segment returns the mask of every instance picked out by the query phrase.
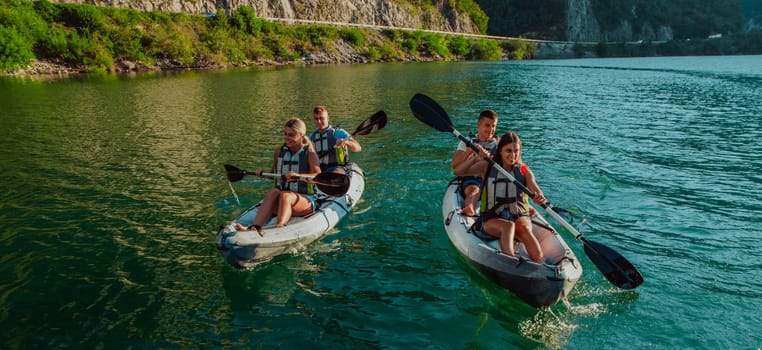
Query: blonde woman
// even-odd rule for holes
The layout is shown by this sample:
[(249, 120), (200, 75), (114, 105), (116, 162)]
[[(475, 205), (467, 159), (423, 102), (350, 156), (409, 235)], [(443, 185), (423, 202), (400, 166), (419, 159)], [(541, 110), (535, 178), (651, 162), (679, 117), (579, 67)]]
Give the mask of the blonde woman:
[[(264, 235), (262, 227), (272, 215), (277, 215), (276, 227), (281, 227), (286, 225), (292, 216), (305, 216), (313, 212), (316, 207), (314, 185), (301, 181), (292, 181), (293, 178), (304, 176), (314, 177), (321, 172), (319, 161), (312, 144), (306, 134), (306, 125), (300, 118), (292, 118), (285, 123), (283, 131), (284, 143), (275, 150), (271, 172), (284, 175), (283, 179), (277, 179), (274, 188), (270, 190), (262, 202), (251, 226), (245, 227), (240, 224), (236, 224), (236, 230), (256, 229), (260, 235)], [(261, 177), (264, 169), (258, 168), (253, 174)]]

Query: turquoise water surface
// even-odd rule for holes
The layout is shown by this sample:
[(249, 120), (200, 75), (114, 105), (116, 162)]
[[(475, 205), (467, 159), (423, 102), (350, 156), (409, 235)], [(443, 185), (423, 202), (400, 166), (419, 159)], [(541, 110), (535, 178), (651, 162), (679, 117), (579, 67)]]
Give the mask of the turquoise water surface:
[[(18, 78), (0, 77), (0, 349), (56, 348), (469, 349), (595, 349), (646, 348), (759, 349), (762, 345), (762, 251), (759, 247), (762, 206), (762, 56), (553, 60), (549, 61), (381, 64), (139, 76), (131, 78), (85, 78), (44, 82)], [(515, 129), (524, 140), (524, 159), (533, 169), (545, 194), (555, 205), (581, 214), (570, 222), (589, 239), (610, 246), (638, 267), (646, 280), (639, 288), (625, 292), (609, 284), (584, 254), (581, 243), (563, 229), (561, 233), (581, 261), (585, 274), (566, 301), (547, 310), (536, 310), (476, 272), (452, 247), (441, 224), (441, 197), (452, 175), (448, 165), (457, 140), (417, 122), (408, 108), (408, 100), (419, 91), (435, 98), (449, 113), (458, 131), (473, 131), (479, 110), (490, 107), (500, 113), (499, 133)], [(214, 246), (215, 230), (263, 196), (272, 183), (251, 177), (235, 184), (240, 206), (229, 189), (222, 163), (249, 168), (268, 166), (285, 120), (298, 115), (311, 124), (311, 108), (318, 104), (328, 105), (333, 121), (350, 130), (380, 108), (390, 117), (385, 130), (359, 138), (365, 150), (352, 156), (368, 173), (366, 191), (356, 210), (331, 233), (295, 256), (282, 256), (251, 271), (237, 271), (225, 263)]]

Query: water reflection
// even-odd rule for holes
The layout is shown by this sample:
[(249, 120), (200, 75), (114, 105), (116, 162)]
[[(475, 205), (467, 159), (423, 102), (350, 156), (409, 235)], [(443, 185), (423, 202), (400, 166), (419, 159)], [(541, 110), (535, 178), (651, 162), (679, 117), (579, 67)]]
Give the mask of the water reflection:
[[(442, 63), (341, 66), (241, 72), (189, 73), (133, 78), (34, 82), (0, 79), (0, 243), (0, 274), (6, 276), (0, 306), (3, 343), (15, 346), (125, 347), (148, 343), (164, 347), (457, 347), (616, 347), (624, 336), (633, 347), (689, 343), (698, 328), (708, 343), (738, 347), (755, 342), (747, 319), (761, 288), (753, 273), (759, 271), (756, 229), (760, 207), (760, 123), (759, 74), (720, 65), (701, 75), (688, 58), (679, 60), (690, 68), (637, 66), (637, 60)], [(502, 115), (498, 131), (517, 130), (525, 141), (524, 159), (532, 166), (548, 197), (559, 207), (572, 208), (588, 220), (573, 223), (585, 236), (613, 247), (640, 268), (647, 282), (633, 292), (623, 293), (611, 287), (583, 255), (581, 244), (562, 231), (587, 271), (567, 302), (548, 311), (532, 309), (479, 275), (458, 256), (443, 231), (438, 204), (451, 173), (448, 161), (458, 142), (450, 135), (433, 131), (410, 115), (409, 97), (421, 91), (444, 105), (460, 132), (472, 131), (478, 111), (491, 106)], [(366, 191), (355, 212), (338, 225), (337, 231), (296, 256), (287, 256), (253, 271), (237, 272), (222, 261), (212, 241), (216, 228), (261, 198), (272, 183), (256, 180), (236, 182), (240, 201), (231, 193), (221, 164), (230, 163), (250, 168), (270, 164), (273, 149), (282, 142), (281, 123), (292, 116), (308, 117), (314, 104), (327, 104), (335, 122), (350, 129), (381, 108), (390, 116), (385, 131), (362, 138), (364, 152), (352, 155), (368, 174)], [(737, 327), (714, 327), (718, 317)]]

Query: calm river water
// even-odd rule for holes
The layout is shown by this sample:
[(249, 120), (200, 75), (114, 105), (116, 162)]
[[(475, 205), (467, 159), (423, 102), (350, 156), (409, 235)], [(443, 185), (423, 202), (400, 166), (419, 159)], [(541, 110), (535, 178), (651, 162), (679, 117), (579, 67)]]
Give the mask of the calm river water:
[[(140, 76), (132, 78), (89, 78), (47, 82), (5, 77), (0, 80), (0, 349), (75, 348), (450, 349), (591, 349), (650, 348), (759, 349), (762, 345), (762, 235), (762, 56), (382, 64)], [(567, 301), (545, 311), (531, 308), (475, 271), (451, 246), (441, 222), (440, 200), (451, 175), (448, 162), (457, 142), (450, 134), (435, 132), (412, 117), (407, 101), (418, 91), (431, 96), (445, 108), (461, 132), (473, 131), (479, 110), (492, 107), (500, 113), (499, 133), (515, 129), (525, 140), (524, 159), (532, 166), (547, 197), (557, 206), (579, 212), (584, 218), (571, 221), (587, 238), (605, 244), (627, 257), (644, 275), (645, 283), (633, 291), (618, 290), (605, 280), (570, 233), (561, 231), (586, 271)], [(213, 243), (215, 229), (263, 196), (271, 182), (250, 178), (235, 184), (240, 206), (230, 191), (221, 164), (228, 163), (250, 168), (268, 166), (273, 149), (282, 142), (281, 124), (294, 115), (308, 119), (314, 104), (328, 105), (333, 121), (350, 130), (380, 108), (391, 118), (385, 130), (360, 138), (365, 150), (352, 156), (369, 175), (362, 203), (331, 233), (298, 255), (281, 257), (250, 271), (236, 271), (222, 260)]]

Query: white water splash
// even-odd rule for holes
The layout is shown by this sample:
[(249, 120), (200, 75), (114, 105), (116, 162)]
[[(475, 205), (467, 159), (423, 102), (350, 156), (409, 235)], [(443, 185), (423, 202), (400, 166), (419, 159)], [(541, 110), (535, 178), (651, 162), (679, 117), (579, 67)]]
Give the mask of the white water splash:
[(522, 321), (519, 325), (519, 333), (523, 336), (527, 338), (546, 345), (551, 348), (563, 348), (571, 338), (578, 325), (574, 323), (575, 319), (568, 316), (568, 314), (563, 312), (559, 318), (550, 308), (543, 308), (538, 311), (533, 318)]

